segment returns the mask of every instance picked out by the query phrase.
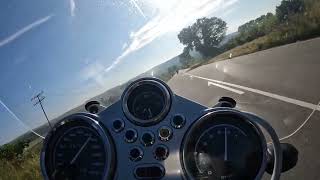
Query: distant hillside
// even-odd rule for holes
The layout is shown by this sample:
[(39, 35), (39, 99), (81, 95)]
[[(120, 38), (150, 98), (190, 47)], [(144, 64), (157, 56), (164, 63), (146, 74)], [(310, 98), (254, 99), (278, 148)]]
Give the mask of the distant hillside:
[(152, 77), (150, 76), (156, 77), (161, 79), (161, 75), (166, 74), (168, 74), (168, 69), (175, 66), (179, 68), (181, 67), (181, 64), (178, 56), (176, 56), (161, 64), (156, 66), (149, 70), (131, 79), (127, 82), (119, 86), (114, 87), (108, 90), (103, 93), (96, 96), (90, 99), (91, 100), (95, 100), (101, 102), (104, 106), (108, 106), (112, 104), (116, 101), (120, 99), (122, 93), (127, 86), (129, 84), (133, 81), (140, 78), (147, 77)]
[(179, 60), (179, 58), (180, 57), (176, 56), (163, 63), (157, 66), (156, 66), (148, 71), (142, 74), (143, 75), (150, 76), (152, 72), (153, 72), (154, 77), (155, 76), (163, 73), (166, 73), (170, 67), (176, 66), (177, 67), (181, 67), (182, 65)]

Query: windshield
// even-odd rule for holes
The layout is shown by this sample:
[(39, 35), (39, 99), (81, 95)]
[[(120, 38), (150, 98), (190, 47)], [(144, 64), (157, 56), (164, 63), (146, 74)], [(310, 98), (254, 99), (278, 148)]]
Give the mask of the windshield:
[[(174, 93), (208, 107), (214, 106), (220, 97), (227, 96), (235, 99), (239, 110), (252, 112), (266, 119), (274, 128), (283, 142), (289, 142), (295, 145), (299, 151), (299, 161), (295, 168), (282, 175), (282, 179), (320, 179), (317, 171), (320, 167), (320, 161), (316, 160), (320, 147), (316, 132), (318, 128), (320, 91), (319, 83), (320, 69), (319, 63), (320, 31), (320, 3), (316, 0), (266, 0), (260, 1), (238, 0), (72, 0), (47, 1), (29, 0), (27, 1), (5, 0), (0, 2), (0, 145), (0, 179), (42, 179), (39, 162), (40, 151), (43, 139), (50, 128), (61, 118), (73, 113), (86, 111), (84, 104), (94, 100), (107, 107), (119, 100), (128, 83), (140, 77), (156, 77), (166, 82)], [(271, 179), (266, 174), (264, 178)]]

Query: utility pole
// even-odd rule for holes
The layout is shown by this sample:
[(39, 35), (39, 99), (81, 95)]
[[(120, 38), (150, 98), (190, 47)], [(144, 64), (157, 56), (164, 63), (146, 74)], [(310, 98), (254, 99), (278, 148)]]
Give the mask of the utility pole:
[(35, 105), (40, 104), (42, 110), (51, 129), (52, 129), (52, 126), (45, 111), (43, 107), (42, 102), (45, 98), (45, 96), (43, 96), (43, 93), (45, 92), (42, 91), (36, 95), (30, 99), (32, 100), (30, 101), (34, 101), (36, 102), (32, 105), (37, 106)]

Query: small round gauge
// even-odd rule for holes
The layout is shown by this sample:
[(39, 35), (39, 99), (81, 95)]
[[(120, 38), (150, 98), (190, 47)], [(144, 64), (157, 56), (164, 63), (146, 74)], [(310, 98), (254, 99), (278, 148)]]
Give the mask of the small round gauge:
[(89, 179), (93, 180), (103, 179), (111, 176), (110, 171), (113, 167), (113, 158), (112, 153), (114, 152), (107, 134), (104, 131), (94, 120), (84, 116), (78, 117), (75, 119), (70, 118), (70, 119), (62, 121), (46, 138), (41, 157), (42, 171), (44, 175), (48, 179)]
[(145, 79), (137, 82), (132, 83), (127, 89), (123, 97), (123, 109), (125, 114), (128, 118), (130, 120), (136, 124), (145, 126), (154, 124), (158, 122), (164, 118), (168, 112), (170, 108), (171, 100), (170, 94), (166, 86), (160, 82), (156, 80), (152, 79)]
[(143, 91), (131, 99), (130, 98), (129, 110), (133, 115), (134, 116), (142, 120), (147, 120), (155, 118), (156, 116), (160, 114), (163, 109), (165, 104), (162, 96), (163, 95), (158, 92), (154, 91)]
[(233, 180), (244, 179), (255, 179), (261, 168), (264, 156), (264, 148), (260, 134), (260, 133), (254, 125), (246, 121), (243, 121), (242, 117), (238, 117), (234, 115), (226, 114), (213, 114), (199, 119), (199, 122), (194, 125), (188, 133), (183, 152), (184, 162), (185, 168), (190, 176), (196, 179), (210, 179), (214, 180), (223, 179)]

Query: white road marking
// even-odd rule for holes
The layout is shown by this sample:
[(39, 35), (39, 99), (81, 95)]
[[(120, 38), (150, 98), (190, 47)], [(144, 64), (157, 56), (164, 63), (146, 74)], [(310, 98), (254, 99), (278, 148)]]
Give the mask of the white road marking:
[[(312, 109), (312, 111), (306, 119), (298, 128), (288, 135), (278, 139), (281, 141), (283, 141), (290, 138), (299, 132), (307, 123), (311, 118), (313, 114), (317, 111), (320, 111), (320, 101), (317, 105), (302, 101), (286, 97), (271, 93), (242, 86), (229, 83), (221, 81), (211, 79), (193, 75), (192, 76), (197, 78), (209, 81), (213, 81), (219, 83), (242, 89), (259, 94), (273, 98), (286, 102), (311, 109)], [(191, 74), (187, 73), (184, 74), (189, 74), (187, 75), (191, 76)], [(268, 142), (268, 144), (271, 144), (271, 142)]]
[(224, 74), (225, 73), (229, 72), (228, 71), (228, 70), (225, 66), (223, 69)]
[(245, 93), (244, 92), (239, 90), (228, 87), (220, 84), (215, 83), (208, 81), (208, 86), (213, 85), (227, 90), (241, 95)]
[(308, 108), (312, 110), (315, 109), (318, 111), (320, 111), (320, 109), (319, 105), (314, 104), (299, 100), (283, 96), (267, 92), (251, 88), (234, 84), (226, 82), (216, 80), (194, 75), (187, 73), (185, 73), (192, 77), (209, 81), (221, 84), (226, 85), (240, 89), (252, 92), (269, 97), (283, 101), (289, 103), (297, 105), (303, 107)]
[[(318, 104), (318, 108), (313, 109), (313, 110), (306, 119), (295, 131), (288, 135), (279, 139), (281, 141), (283, 141), (293, 136), (294, 135), (304, 127), (304, 126), (310, 119), (317, 109), (318, 111), (319, 109), (320, 101)], [(267, 143), (270, 144), (271, 144), (271, 142)]]

